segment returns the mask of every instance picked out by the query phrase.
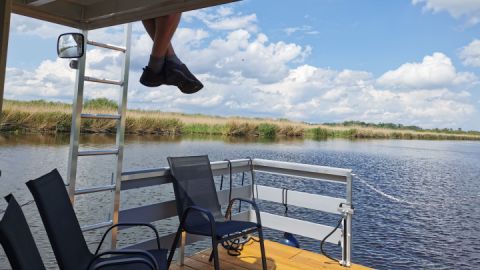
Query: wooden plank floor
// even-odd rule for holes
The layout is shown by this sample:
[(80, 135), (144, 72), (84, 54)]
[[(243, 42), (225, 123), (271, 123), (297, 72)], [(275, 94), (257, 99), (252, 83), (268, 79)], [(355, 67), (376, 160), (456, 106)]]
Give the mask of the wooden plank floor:
[[(343, 267), (324, 256), (319, 254), (287, 246), (271, 241), (265, 241), (268, 270), (275, 269), (287, 270), (300, 269), (317, 269), (321, 270), (325, 269), (342, 270), (349, 269), (356, 270), (371, 269), (360, 265), (353, 265), (349, 268)], [(222, 270), (262, 270), (259, 244), (255, 242), (251, 242), (246, 245), (240, 256), (236, 257), (228, 255), (225, 249), (219, 248), (220, 265)], [(178, 266), (174, 261), (170, 269), (174, 270), (202, 270), (213, 269), (213, 262), (209, 264), (208, 259), (210, 254), (210, 250), (205, 250), (185, 259), (185, 266)]]

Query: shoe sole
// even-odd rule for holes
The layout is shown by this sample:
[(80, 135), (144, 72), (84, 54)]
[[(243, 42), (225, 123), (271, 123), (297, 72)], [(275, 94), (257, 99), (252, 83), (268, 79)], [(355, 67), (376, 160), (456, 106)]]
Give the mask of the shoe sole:
[[(188, 94), (192, 94), (197, 92), (203, 88), (203, 85), (195, 85), (191, 87), (189, 87), (188, 82), (186, 85), (185, 82), (187, 75), (178, 69), (174, 69), (170, 71), (172, 73), (168, 75), (168, 79), (172, 79), (174, 81), (169, 85), (174, 85), (178, 87), (182, 93)], [(194, 82), (192, 82), (192, 84), (197, 84)]]
[(145, 80), (140, 79), (140, 83), (145, 86), (148, 87), (157, 87), (162, 85), (163, 83), (164, 82), (155, 83), (149, 82)]

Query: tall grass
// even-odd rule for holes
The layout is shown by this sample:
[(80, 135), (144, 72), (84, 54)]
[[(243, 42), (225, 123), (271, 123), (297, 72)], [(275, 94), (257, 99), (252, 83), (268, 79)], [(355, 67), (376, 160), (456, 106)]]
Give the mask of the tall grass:
[[(337, 125), (313, 125), (281, 119), (279, 120), (255, 118), (207, 116), (198, 114), (192, 115), (154, 111), (128, 110), (126, 121), (126, 132), (132, 134), (149, 134), (170, 135), (193, 134), (235, 136), (246, 136), (267, 138), (282, 137), (305, 137), (320, 140), (329, 138), (370, 139), (375, 138), (386, 139), (473, 140), (480, 140), (480, 135), (468, 132), (460, 133), (446, 133), (420, 130), (394, 129), (349, 125), (345, 126)], [(40, 101), (17, 101), (5, 100), (4, 109), (0, 116), (0, 132), (31, 132), (66, 133), (70, 132), (71, 122), (71, 105), (63, 103)], [(112, 120), (84, 119), (81, 126), (81, 132), (88, 133), (114, 133), (116, 129), (116, 121)], [(107, 99), (86, 100), (84, 108), (84, 113), (114, 113), (117, 109), (117, 104)]]

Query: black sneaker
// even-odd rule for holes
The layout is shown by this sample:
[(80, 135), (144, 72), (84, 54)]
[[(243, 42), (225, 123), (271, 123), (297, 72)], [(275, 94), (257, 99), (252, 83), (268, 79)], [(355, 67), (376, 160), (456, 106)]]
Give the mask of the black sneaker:
[(165, 76), (163, 71), (159, 74), (154, 73), (152, 69), (147, 66), (143, 68), (143, 72), (140, 78), (140, 83), (148, 87), (157, 87), (163, 84), (165, 84)]
[(192, 94), (199, 91), (203, 88), (203, 84), (189, 71), (185, 64), (178, 64), (174, 62), (167, 60), (163, 68), (165, 76), (165, 84), (177, 86), (180, 90), (182, 92), (186, 94)]

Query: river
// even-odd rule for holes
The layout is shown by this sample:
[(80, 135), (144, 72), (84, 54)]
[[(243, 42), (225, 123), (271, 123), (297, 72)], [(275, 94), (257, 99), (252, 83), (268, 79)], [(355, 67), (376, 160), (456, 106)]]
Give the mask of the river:
[[(321, 141), (297, 139), (270, 140), (250, 139), (229, 139), (214, 137), (194, 137), (170, 138), (155, 136), (126, 136), (124, 170), (144, 169), (167, 166), (166, 156), (208, 154), (211, 160), (219, 160), (252, 157), (330, 166), (352, 169), (357, 176), (354, 180), (353, 189), (355, 212), (353, 220), (353, 262), (380, 269), (472, 269), (480, 265), (480, 142), (460, 141), (374, 140), (349, 140), (337, 139)], [(32, 199), (24, 183), (56, 168), (66, 177), (69, 137), (65, 135), (5, 135), (0, 135), (0, 197), (12, 192), (22, 204)], [(108, 183), (115, 163), (113, 157), (90, 157), (79, 160), (79, 187)], [(109, 218), (111, 196), (96, 194), (78, 198), (75, 208), (82, 224), (104, 221)], [(260, 174), (256, 179), (260, 184), (281, 187), (325, 195), (342, 195), (345, 191), (336, 185), (297, 179), (291, 181)], [(129, 191), (122, 198), (122, 209), (166, 200), (173, 197), (171, 187), (167, 186), (157, 190), (153, 188)], [(46, 265), (53, 269), (55, 261), (34, 204), (25, 206), (24, 210)], [(293, 207), (289, 207), (289, 216), (334, 225), (339, 217)], [(96, 147), (107, 148), (114, 144), (114, 137), (103, 135), (82, 136), (82, 147), (92, 149)], [(121, 245), (148, 238), (148, 232), (129, 230), (120, 234)], [(320, 242), (299, 237), (302, 248), (318, 252)], [(174, 231), (177, 220), (156, 223), (162, 234)], [(269, 212), (283, 214), (283, 206), (261, 203), (260, 207)], [(99, 232), (88, 232), (85, 237), (93, 246), (98, 240)], [(0, 269), (9, 269), (8, 262), (0, 248)], [(333, 245), (326, 245), (330, 254), (340, 257), (340, 248)], [(277, 241), (282, 233), (269, 230), (266, 237)], [(200, 243), (188, 250), (192, 252), (209, 245)], [(2, 199), (0, 209), (4, 209), (6, 205)]]

